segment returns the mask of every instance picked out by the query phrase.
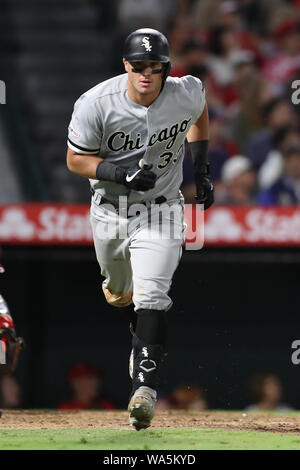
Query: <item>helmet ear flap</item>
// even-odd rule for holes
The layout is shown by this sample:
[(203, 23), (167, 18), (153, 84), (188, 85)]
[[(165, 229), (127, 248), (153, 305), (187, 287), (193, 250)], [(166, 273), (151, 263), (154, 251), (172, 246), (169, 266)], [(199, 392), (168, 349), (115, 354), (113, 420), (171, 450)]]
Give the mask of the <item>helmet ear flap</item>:
[(172, 66), (171, 62), (170, 61), (165, 64), (164, 65), (163, 81), (165, 81), (170, 73)]

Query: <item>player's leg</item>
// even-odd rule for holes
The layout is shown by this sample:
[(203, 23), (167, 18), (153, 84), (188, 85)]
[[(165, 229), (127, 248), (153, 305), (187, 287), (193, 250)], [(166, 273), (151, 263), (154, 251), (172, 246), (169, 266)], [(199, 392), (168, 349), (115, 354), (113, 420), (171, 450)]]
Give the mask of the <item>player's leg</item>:
[[(174, 272), (178, 265), (181, 256), (183, 237), (183, 226), (182, 207), (178, 206), (177, 216), (172, 221), (165, 213), (161, 219), (152, 219), (149, 233), (149, 227), (146, 223), (132, 236), (130, 248), (134, 290), (133, 299), (137, 316), (137, 324), (132, 343), (133, 351), (132, 360), (133, 364), (132, 385), (132, 396), (129, 404), (130, 422), (135, 426), (137, 430), (148, 427), (154, 414), (154, 407), (160, 379), (161, 365), (166, 352), (167, 326), (167, 316), (166, 312), (173, 303), (168, 294)], [(171, 224), (171, 236), (164, 236), (161, 228), (164, 219)]]
[(139, 222), (138, 229), (131, 234), (129, 247), (133, 277), (133, 282), (134, 288), (133, 299), (135, 310), (144, 309), (167, 311), (172, 305), (172, 301), (168, 294), (174, 273), (180, 261), (184, 239), (184, 230), (183, 207), (182, 203), (178, 202), (171, 205), (164, 204), (153, 206), (151, 213), (148, 211)]
[[(100, 220), (91, 215), (91, 223), (96, 254), (97, 259), (101, 269), (101, 275), (105, 278), (101, 285), (106, 299), (109, 304), (116, 307), (126, 307), (132, 303), (132, 295), (133, 291), (132, 282), (132, 273), (127, 238), (117, 238), (118, 234), (114, 234), (110, 237), (104, 237), (105, 231), (109, 224), (111, 228), (116, 221), (118, 216), (104, 214), (103, 210), (103, 216)], [(124, 223), (127, 223), (125, 219)]]
[(157, 393), (159, 387), (160, 371), (163, 359), (166, 349), (167, 315), (165, 311), (152, 310), (148, 309), (141, 309), (137, 311), (137, 326), (132, 341), (132, 386), (131, 397), (128, 408), (130, 415), (130, 423), (134, 425), (137, 430), (149, 427), (154, 414), (154, 409)]

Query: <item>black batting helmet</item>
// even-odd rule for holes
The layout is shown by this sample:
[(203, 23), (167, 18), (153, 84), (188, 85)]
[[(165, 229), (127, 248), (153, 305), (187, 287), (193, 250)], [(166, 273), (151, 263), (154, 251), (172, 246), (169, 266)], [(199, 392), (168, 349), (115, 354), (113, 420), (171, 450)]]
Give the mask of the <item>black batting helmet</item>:
[(125, 40), (123, 57), (129, 62), (148, 61), (157, 61), (166, 64), (163, 79), (165, 80), (169, 74), (171, 69), (171, 64), (169, 56), (169, 46), (167, 38), (157, 30), (148, 28), (142, 28), (144, 29), (139, 29), (131, 33)]

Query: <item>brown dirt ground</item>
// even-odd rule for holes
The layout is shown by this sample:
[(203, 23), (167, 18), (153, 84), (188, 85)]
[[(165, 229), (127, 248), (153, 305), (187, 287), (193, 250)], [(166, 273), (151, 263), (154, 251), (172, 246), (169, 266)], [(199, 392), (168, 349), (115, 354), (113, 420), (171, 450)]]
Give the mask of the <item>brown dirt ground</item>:
[[(300, 415), (288, 414), (258, 413), (234, 412), (230, 413), (222, 412), (205, 412), (169, 410), (171, 411), (157, 411), (152, 423), (151, 429), (172, 428), (220, 428), (234, 430), (250, 430), (300, 434)], [(33, 429), (68, 428), (84, 428), (88, 429), (99, 428), (108, 428), (128, 430), (132, 429), (128, 424), (128, 415), (126, 411), (62, 411), (18, 410), (3, 410), (0, 422), (0, 429)]]

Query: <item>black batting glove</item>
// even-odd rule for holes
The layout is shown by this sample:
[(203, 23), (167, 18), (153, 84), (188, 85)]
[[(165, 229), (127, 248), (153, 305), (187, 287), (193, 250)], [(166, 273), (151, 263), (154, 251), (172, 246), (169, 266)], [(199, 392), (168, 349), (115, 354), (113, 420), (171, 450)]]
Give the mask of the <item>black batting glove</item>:
[(195, 174), (196, 194), (195, 198), (198, 204), (204, 204), (204, 210), (208, 209), (214, 202), (214, 188), (212, 183), (210, 179), (209, 169), (209, 165), (203, 165), (202, 167), (196, 170)]
[(125, 169), (110, 162), (104, 160), (98, 163), (96, 170), (96, 177), (99, 181), (101, 180), (112, 181), (126, 186), (127, 188), (132, 189), (139, 191), (146, 191), (154, 188), (157, 177), (154, 172), (150, 171), (153, 165), (148, 165), (144, 164), (142, 168), (138, 165), (132, 168)]
[(144, 165), (143, 169), (138, 166), (133, 168), (124, 170), (124, 174), (122, 177), (122, 184), (131, 189), (139, 191), (146, 191), (154, 188), (157, 177), (155, 173), (151, 171), (152, 165)]

